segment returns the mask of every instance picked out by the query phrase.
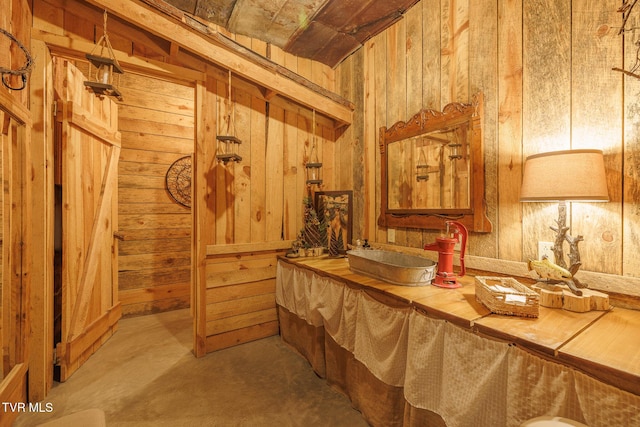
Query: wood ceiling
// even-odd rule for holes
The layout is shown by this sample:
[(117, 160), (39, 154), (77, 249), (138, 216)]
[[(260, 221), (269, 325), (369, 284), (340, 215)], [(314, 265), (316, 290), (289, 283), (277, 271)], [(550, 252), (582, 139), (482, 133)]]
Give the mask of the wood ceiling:
[(387, 28), (399, 19), (405, 11), (415, 4), (418, 0), (164, 0), (169, 4), (187, 13), (225, 28), (233, 33), (248, 36), (265, 41), (281, 48), (285, 51), (301, 57), (309, 58), (334, 67), (356, 50), (362, 46), (365, 41)]

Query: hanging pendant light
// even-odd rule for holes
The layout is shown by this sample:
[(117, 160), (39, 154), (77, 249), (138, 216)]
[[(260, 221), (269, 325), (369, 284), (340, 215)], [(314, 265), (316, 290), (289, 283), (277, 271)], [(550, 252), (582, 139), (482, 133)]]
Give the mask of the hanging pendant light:
[[(230, 161), (234, 161), (238, 163), (243, 159), (238, 153), (241, 140), (230, 134), (228, 135), (216, 135), (217, 143), (216, 158), (225, 165)], [(231, 99), (231, 72), (229, 69), (228, 76), (228, 97), (227, 101), (228, 121), (227, 131), (228, 133), (232, 127), (235, 134), (235, 122), (231, 126), (234, 115), (234, 105)]]
[(458, 160), (462, 158), (462, 154), (460, 154), (459, 149), (462, 145), (458, 143), (449, 143), (448, 145), (451, 154), (448, 156), (450, 160)]
[(305, 166), (306, 168), (307, 178), (306, 182), (308, 186), (315, 185), (321, 186), (323, 181), (322, 176), (322, 164), (319, 160), (316, 137), (315, 132), (316, 123), (315, 116), (316, 112), (313, 109), (312, 116), (312, 143), (309, 158)]
[[(94, 92), (97, 96), (110, 96), (122, 101), (123, 99), (121, 93), (114, 84), (114, 74), (123, 74), (124, 72), (120, 66), (116, 58), (109, 40), (107, 32), (107, 12), (105, 9), (104, 13), (103, 34), (92, 50), (86, 57), (90, 61), (89, 74), (89, 80), (84, 82), (85, 86)], [(96, 52), (99, 47), (100, 49), (98, 55)]]

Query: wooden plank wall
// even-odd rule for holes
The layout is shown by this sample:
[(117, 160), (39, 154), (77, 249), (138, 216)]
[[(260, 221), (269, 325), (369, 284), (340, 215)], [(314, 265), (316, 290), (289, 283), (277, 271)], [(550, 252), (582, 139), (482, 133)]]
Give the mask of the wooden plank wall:
[[(483, 123), (488, 214), (494, 226), (492, 234), (470, 236), (468, 250), (470, 255), (513, 261), (524, 261), (537, 256), (537, 241), (553, 241), (554, 234), (549, 228), (558, 216), (555, 204), (523, 204), (519, 202), (519, 190), (524, 158), (533, 153), (570, 148), (598, 148), (604, 150), (611, 202), (604, 204), (573, 204), (570, 219), (575, 234), (583, 234), (585, 239), (581, 246), (583, 270), (635, 277), (640, 277), (640, 262), (636, 255), (640, 250), (640, 221), (638, 181), (640, 162), (637, 155), (639, 140), (637, 94), (640, 89), (640, 80), (623, 76), (610, 68), (632, 65), (636, 49), (632, 44), (637, 36), (629, 34), (624, 40), (615, 30), (622, 24), (617, 1), (574, 0), (525, 2), (520, 0), (421, 0), (392, 27), (370, 40), (363, 49), (364, 67), (359, 90), (366, 95), (363, 137), (367, 148), (375, 147), (375, 178), (365, 186), (366, 199), (375, 200), (375, 212), (366, 216), (355, 213), (355, 219), (364, 218), (363, 230), (380, 242), (387, 242), (387, 230), (377, 227), (375, 221), (379, 207), (379, 157), (376, 129), (407, 119), (421, 108), (440, 109), (450, 101), (468, 102), (474, 92), (483, 91), (485, 101), (485, 118)], [(419, 247), (434, 240), (436, 233), (398, 228), (395, 232), (396, 245)], [(347, 61), (338, 67), (337, 74), (357, 72)]]
[[(119, 81), (124, 100), (120, 105), (120, 128), (123, 146), (119, 170), (120, 224), (119, 265), (120, 298), (124, 316), (137, 315), (189, 306), (191, 211), (172, 201), (164, 187), (165, 173), (172, 162), (183, 156), (193, 153), (196, 128), (195, 87), (205, 74), (209, 76), (211, 97), (207, 99), (206, 114), (212, 120), (206, 124), (203, 114), (199, 125), (206, 128), (207, 148), (215, 147), (214, 136), (216, 132), (226, 133), (225, 123), (228, 112), (228, 76), (226, 71), (170, 46), (162, 40), (111, 16), (108, 21), (109, 35), (114, 49), (152, 60), (149, 75), (141, 69), (124, 74)], [(207, 176), (205, 191), (213, 195), (209, 202), (215, 218), (208, 218), (203, 245), (262, 242), (294, 238), (302, 225), (302, 200), (307, 191), (304, 181), (304, 166), (312, 137), (312, 112), (281, 98), (269, 99), (257, 88), (233, 76), (232, 83), (233, 123), (242, 142), (240, 149), (243, 162), (225, 167), (212, 160), (212, 150), (207, 160), (212, 173)], [(34, 1), (34, 26), (44, 38), (49, 35), (68, 37), (68, 45), (81, 41), (90, 46), (102, 29), (102, 11), (84, 2), (55, 0)], [(330, 90), (335, 88), (334, 70), (324, 65), (293, 56), (267, 43), (223, 31), (230, 38), (319, 85)], [(317, 114), (316, 129), (321, 159), (325, 162), (324, 190), (334, 190), (336, 171), (333, 165), (335, 132), (330, 121)], [(168, 73), (181, 74), (175, 79), (157, 76), (163, 62)]]
[[(336, 152), (334, 130), (326, 120), (316, 114), (316, 129), (314, 133), (312, 112), (291, 105), (265, 101), (259, 93), (232, 80), (231, 105), (224, 73), (209, 67), (207, 80), (196, 89), (196, 116), (202, 119), (202, 131), (197, 137), (194, 174), (197, 187), (194, 191), (194, 285), (205, 290), (207, 295), (195, 302), (194, 312), (200, 328), (196, 333), (196, 355), (249, 340), (278, 333), (275, 317), (275, 305), (265, 308), (266, 301), (274, 298), (275, 257), (289, 247), (302, 227), (303, 199), (316, 190), (306, 187), (305, 163), (315, 134), (321, 161), (328, 165), (333, 165)], [(216, 147), (206, 129), (217, 129), (220, 134), (232, 133), (243, 141), (238, 149), (243, 161), (224, 164), (215, 159)], [(334, 189), (336, 171), (329, 166), (324, 172), (324, 189)], [(225, 253), (221, 259), (210, 256), (212, 249), (216, 254)], [(229, 113), (233, 124), (227, 131)], [(225, 285), (229, 281), (235, 286), (227, 289)], [(256, 273), (260, 279), (251, 279)]]
[[(0, 263), (0, 274), (2, 278), (0, 289), (0, 347), (2, 355), (2, 365), (0, 369), (0, 402), (25, 402), (27, 398), (27, 378), (29, 351), (29, 298), (31, 286), (33, 244), (31, 229), (31, 154), (31, 115), (28, 109), (28, 91), (9, 90), (2, 85), (0, 89), (0, 143), (2, 147), (2, 227), (2, 259)], [(0, 27), (8, 31), (29, 50), (31, 19), (29, 2), (25, 0), (0, 0)], [(24, 55), (17, 45), (3, 34), (0, 38), (0, 67), (17, 70), (25, 64)], [(10, 426), (19, 413), (1, 411), (0, 416), (0, 426)], [(7, 76), (6, 81), (19, 88), (22, 84), (20, 76)]]
[(244, 244), (209, 246), (208, 251), (206, 270), (207, 281), (206, 298), (206, 351), (210, 352), (264, 337), (279, 334), (279, 328), (275, 300), (275, 284), (277, 256), (283, 254), (291, 245), (291, 241), (278, 241), (260, 245)]
[(119, 286), (123, 315), (135, 315), (188, 307), (190, 299), (191, 211), (173, 200), (166, 189), (165, 176), (171, 164), (182, 157), (192, 155), (194, 143), (194, 87), (183, 83), (157, 79), (133, 73), (126, 73), (121, 78), (119, 87), (123, 94), (123, 100), (119, 105), (119, 129), (122, 135), (122, 151), (119, 166), (119, 228), (118, 233), (122, 240), (119, 246)]

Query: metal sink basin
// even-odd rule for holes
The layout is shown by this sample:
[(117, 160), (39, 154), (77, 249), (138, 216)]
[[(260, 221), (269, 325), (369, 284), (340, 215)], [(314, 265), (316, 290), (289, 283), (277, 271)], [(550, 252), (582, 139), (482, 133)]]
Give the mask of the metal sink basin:
[(396, 252), (381, 250), (356, 249), (347, 251), (350, 269), (354, 272), (394, 284), (406, 286), (422, 286), (430, 284), (435, 275), (436, 262), (417, 256), (404, 254)]

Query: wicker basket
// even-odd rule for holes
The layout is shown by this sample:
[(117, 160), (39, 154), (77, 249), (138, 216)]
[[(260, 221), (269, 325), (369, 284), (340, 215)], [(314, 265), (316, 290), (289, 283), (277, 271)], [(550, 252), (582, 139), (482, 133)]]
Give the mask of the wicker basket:
[(539, 311), (539, 295), (513, 278), (505, 277), (497, 277), (475, 276), (475, 290), (476, 300), (485, 305), (493, 313), (516, 316), (527, 317), (538, 317)]

